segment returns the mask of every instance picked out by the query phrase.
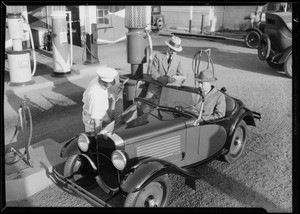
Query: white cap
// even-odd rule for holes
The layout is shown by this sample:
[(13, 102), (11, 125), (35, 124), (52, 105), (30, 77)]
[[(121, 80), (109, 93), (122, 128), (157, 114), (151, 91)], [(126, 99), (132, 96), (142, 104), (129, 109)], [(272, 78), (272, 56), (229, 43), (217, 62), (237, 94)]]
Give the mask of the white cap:
[(118, 73), (115, 69), (108, 67), (102, 67), (98, 68), (96, 72), (97, 72), (98, 76), (100, 77), (102, 81), (109, 82), (113, 82), (115, 78), (118, 74)]

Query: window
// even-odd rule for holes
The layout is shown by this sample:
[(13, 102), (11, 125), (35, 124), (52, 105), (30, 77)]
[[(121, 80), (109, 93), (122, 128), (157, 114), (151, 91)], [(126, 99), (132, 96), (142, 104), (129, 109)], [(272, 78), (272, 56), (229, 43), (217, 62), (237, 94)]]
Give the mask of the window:
[(96, 14), (97, 24), (101, 27), (111, 27), (112, 25), (111, 21), (111, 17), (110, 17), (109, 13), (113, 13), (123, 9), (126, 7), (124, 6), (103, 6), (101, 5), (96, 7)]
[(96, 11), (96, 16), (97, 24), (104, 27), (107, 26), (107, 27), (111, 25), (110, 17), (109, 14), (110, 10), (109, 6), (97, 6)]

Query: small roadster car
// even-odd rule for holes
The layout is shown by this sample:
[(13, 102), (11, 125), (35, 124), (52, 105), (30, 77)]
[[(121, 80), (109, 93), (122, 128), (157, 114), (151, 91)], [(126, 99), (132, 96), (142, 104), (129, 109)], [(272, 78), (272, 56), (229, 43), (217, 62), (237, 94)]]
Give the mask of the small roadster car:
[[(83, 181), (89, 178), (107, 194), (112, 197), (121, 193), (125, 198), (124, 207), (164, 207), (168, 205), (171, 189), (168, 174), (174, 173), (184, 177), (188, 186), (195, 189), (195, 180), (201, 177), (200, 173), (195, 169), (199, 165), (218, 158), (227, 162), (232, 163), (240, 157), (245, 147), (248, 131), (247, 125), (256, 126), (255, 119), (261, 119), (261, 115), (246, 108), (243, 102), (226, 94), (226, 89), (220, 90), (226, 96), (226, 116), (218, 120), (195, 122), (202, 114), (199, 109), (195, 108), (195, 104), (201, 99), (202, 95), (198, 88), (185, 85), (178, 86), (162, 85), (150, 80), (142, 79), (135, 84), (133, 103), (125, 111), (98, 133), (92, 132), (82, 133), (66, 142), (61, 151), (59, 156), (67, 158), (61, 173), (54, 169), (55, 178), (88, 200), (90, 196), (86, 191), (88, 185)], [(161, 88), (153, 97), (147, 98), (147, 90), (153, 84)], [(96, 205), (103, 206), (110, 206), (107, 201), (100, 200)]]

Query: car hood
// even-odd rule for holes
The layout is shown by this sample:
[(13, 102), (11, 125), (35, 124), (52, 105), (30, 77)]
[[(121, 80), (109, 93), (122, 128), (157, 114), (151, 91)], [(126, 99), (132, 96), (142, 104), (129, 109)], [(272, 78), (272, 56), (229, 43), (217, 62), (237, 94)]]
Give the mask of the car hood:
[(168, 112), (168, 113), (160, 111), (160, 114), (156, 109), (150, 113), (146, 113), (134, 119), (127, 123), (120, 124), (116, 126), (114, 132), (122, 138), (124, 142), (132, 143), (150, 138), (175, 131), (186, 127), (186, 118), (180, 117), (182, 118), (176, 118)]

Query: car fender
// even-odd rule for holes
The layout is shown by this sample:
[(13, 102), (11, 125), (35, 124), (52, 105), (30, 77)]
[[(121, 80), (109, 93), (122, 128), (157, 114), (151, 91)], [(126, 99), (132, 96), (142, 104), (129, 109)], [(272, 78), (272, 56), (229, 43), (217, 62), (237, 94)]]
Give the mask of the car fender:
[(278, 62), (278, 64), (283, 64), (292, 53), (292, 46), (291, 46), (285, 50), (281, 58)]
[(256, 28), (250, 28), (245, 31), (248, 33), (252, 31), (255, 31), (259, 33), (260, 35), (260, 37), (263, 33), (260, 29)]
[(122, 181), (120, 186), (123, 191), (128, 193), (133, 192), (139, 191), (147, 185), (156, 178), (164, 174), (173, 173), (181, 175), (185, 177), (190, 181), (193, 181), (201, 176), (197, 171), (182, 168), (178, 167), (174, 164), (171, 163), (164, 160), (159, 159), (149, 158), (138, 164), (132, 167), (128, 172), (128, 173)]
[(229, 136), (231, 136), (227, 139), (230, 139), (231, 141), (231, 137), (233, 134), (234, 130), (235, 130), (237, 125), (239, 124), (241, 120), (243, 120), (245, 121), (247, 125), (256, 126), (256, 124), (255, 122), (253, 113), (248, 109), (247, 108), (243, 108), (238, 114), (236, 118), (237, 118), (233, 123), (230, 129), (228, 137)]
[(78, 147), (77, 141), (78, 137), (78, 135), (74, 137), (67, 141), (63, 147), (60, 152), (60, 157), (64, 158), (68, 157), (72, 155), (79, 154), (81, 153)]

